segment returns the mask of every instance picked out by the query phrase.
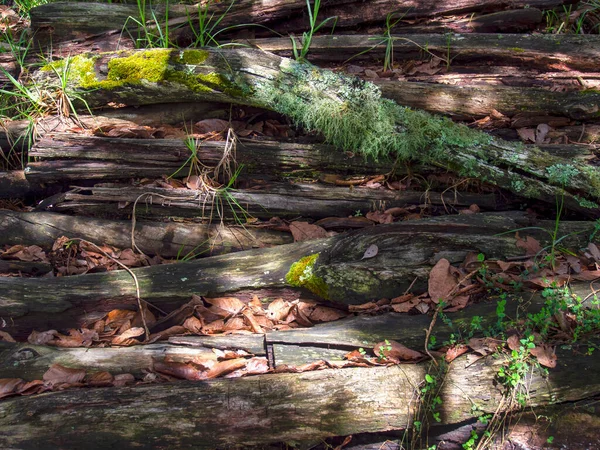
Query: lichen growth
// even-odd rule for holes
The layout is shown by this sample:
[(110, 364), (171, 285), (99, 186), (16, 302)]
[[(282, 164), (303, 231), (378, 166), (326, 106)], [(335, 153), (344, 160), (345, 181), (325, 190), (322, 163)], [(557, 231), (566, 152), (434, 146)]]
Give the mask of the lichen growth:
[(309, 64), (302, 64), (295, 61), (284, 61), (280, 67), (282, 74), (273, 80), (257, 84), (255, 96), (260, 102), (291, 118), (294, 122), (308, 130), (321, 132), (329, 144), (375, 158), (389, 156), (427, 161), (434, 161), (450, 147), (470, 147), (490, 142), (490, 137), (484, 133), (455, 124), (451, 120), (401, 106), (390, 100), (382, 98), (380, 90), (372, 83), (323, 70), (318, 70)]
[(305, 288), (324, 299), (329, 299), (329, 289), (324, 280), (313, 273), (313, 268), (319, 256), (319, 252), (302, 258), (298, 261), (292, 264), (286, 276), (286, 281), (292, 286)]

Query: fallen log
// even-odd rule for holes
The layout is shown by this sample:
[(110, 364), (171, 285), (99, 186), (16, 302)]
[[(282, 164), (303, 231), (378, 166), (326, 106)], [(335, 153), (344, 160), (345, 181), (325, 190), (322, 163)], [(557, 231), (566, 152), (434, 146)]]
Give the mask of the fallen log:
[[(120, 33), (127, 23), (130, 34), (136, 36), (135, 24), (130, 17), (140, 20), (140, 6), (126, 4), (78, 3), (71, 5), (59, 2), (42, 5), (31, 10), (31, 25), (36, 41), (36, 48), (50, 44), (59, 49), (64, 41), (116, 30)], [(321, 5), (321, 17), (337, 16), (337, 27), (344, 28), (369, 23), (383, 23), (388, 13), (395, 12), (404, 19), (410, 19), (481, 12), (487, 13), (506, 9), (506, 2), (498, 0), (479, 2), (473, 0), (423, 1), (417, 4), (407, 0), (374, 0), (367, 6), (356, 0), (338, 0)], [(306, 9), (306, 3), (301, 0), (276, 0), (266, 4), (256, 0), (237, 0), (233, 8), (229, 9), (230, 2), (213, 3), (209, 9), (208, 16), (222, 17), (220, 29), (235, 25), (246, 25), (250, 30), (255, 31), (250, 25), (263, 25), (282, 33), (303, 31), (307, 28), (305, 18), (298, 19)], [(198, 10), (197, 6), (169, 4), (168, 22), (173, 40), (188, 41), (194, 37), (188, 25), (188, 13), (196, 26)], [(550, 9), (572, 2), (563, 0), (546, 0), (522, 1), (511, 1), (510, 9)], [(149, 20), (153, 12), (160, 23), (167, 19), (164, 6), (158, 5), (152, 7), (148, 4), (144, 12)], [(482, 28), (486, 31), (495, 18), (474, 18), (472, 28)], [(518, 17), (528, 16), (527, 22), (539, 20), (524, 11)], [(130, 36), (125, 32), (119, 41), (126, 40)], [(114, 46), (101, 51), (117, 50)]]
[[(175, 174), (187, 174), (190, 151), (183, 140), (169, 139), (141, 139), (80, 136), (69, 133), (51, 133), (46, 135), (33, 146), (28, 154), (36, 160), (28, 164), (26, 169), (28, 181), (40, 183), (69, 180), (109, 180), (135, 178), (158, 178)], [(356, 155), (339, 152), (327, 145), (276, 141), (259, 139), (239, 139), (236, 146), (236, 164), (244, 167), (238, 179), (260, 175), (260, 179), (303, 178), (320, 178), (330, 173), (366, 175), (377, 174), (388, 174), (393, 166), (395, 176), (411, 173), (427, 174), (441, 172), (437, 168), (420, 165), (410, 165), (396, 164), (388, 158), (382, 158), (376, 161), (371, 158), (366, 159)], [(538, 147), (548, 153), (559, 157), (592, 162), (596, 157), (593, 146), (573, 145), (542, 145)], [(205, 141), (196, 146), (196, 157), (206, 166), (216, 166), (222, 159), (226, 145), (226, 141)]]
[[(0, 437), (0, 445), (8, 448), (71, 447), (104, 448), (107, 441), (116, 442), (123, 448), (167, 446), (171, 447), (220, 448), (238, 445), (258, 445), (273, 442), (304, 441), (363, 432), (377, 432), (407, 428), (415, 419), (415, 391), (429, 369), (423, 364), (372, 368), (334, 369), (296, 374), (274, 374), (255, 377), (172, 383), (167, 386), (151, 385), (121, 388), (68, 390), (39, 396), (8, 399), (0, 403), (0, 424), (5, 431)], [(473, 402), (484, 414), (502, 411), (502, 393), (496, 385), (495, 378), (503, 360), (487, 357), (470, 364), (463, 356), (452, 363), (444, 379), (444, 386), (441, 392), (440, 424), (454, 424), (471, 419)], [(582, 371), (580, 354), (558, 348), (558, 366), (545, 378), (536, 369), (528, 379), (527, 408), (583, 399), (600, 393), (600, 357), (588, 357)], [(156, 421), (156, 410), (169, 420)], [(42, 416), (46, 420), (31, 420)]]
[(243, 223), (249, 218), (269, 219), (275, 217), (290, 219), (301, 217), (309, 218), (344, 217), (351, 215), (363, 215), (370, 211), (381, 211), (396, 207), (404, 208), (413, 205), (437, 205), (455, 209), (476, 204), (483, 210), (494, 210), (499, 208), (500, 201), (495, 194), (457, 193), (449, 190), (442, 193), (418, 191), (400, 191), (359, 187), (353, 188), (315, 184), (272, 183), (267, 184), (258, 183), (245, 190), (231, 189), (214, 192), (188, 189), (171, 189), (152, 187), (134, 187), (116, 184), (101, 184), (90, 188), (76, 187), (45, 202), (40, 209), (110, 219), (119, 218), (124, 219), (132, 217), (147, 219), (182, 217), (213, 221), (225, 219)]
[[(472, 71), (477, 65), (524, 65), (528, 67), (555, 71), (557, 66), (570, 70), (597, 72), (597, 67), (592, 61), (600, 56), (600, 37), (592, 35), (581, 36), (571, 35), (561, 35), (559, 40), (554, 35), (532, 34), (505, 34), (473, 33), (464, 35), (422, 34), (392, 34), (394, 61), (417, 60), (436, 58), (441, 60), (444, 65), (469, 63)], [(387, 46), (383, 36), (379, 39), (371, 35), (345, 35), (336, 34), (312, 37), (309, 58), (313, 62), (343, 62), (351, 58), (356, 61), (378, 59), (383, 59)], [(293, 47), (290, 38), (264, 38), (252, 40), (243, 40), (246, 44), (287, 57), (291, 56)]]
[(553, 92), (543, 89), (496, 86), (453, 86), (449, 85), (378, 80), (374, 83), (380, 88), (384, 97), (389, 98), (403, 105), (425, 110), (432, 113), (450, 115), (456, 119), (479, 118), (492, 114), (495, 110), (508, 117), (525, 112), (531, 114), (563, 116), (576, 120), (594, 120), (598, 115), (598, 105), (600, 101), (600, 93), (593, 91)]
[[(81, 136), (65, 133), (47, 135), (35, 144), (29, 154), (38, 160), (28, 164), (27, 178), (44, 182), (83, 179), (121, 179), (133, 177), (153, 177), (170, 176), (185, 167), (180, 176), (187, 175), (187, 162), (191, 152), (182, 139), (133, 139)], [(236, 146), (235, 163), (244, 166), (243, 175), (267, 175), (276, 179), (292, 175), (324, 173), (332, 172), (354, 174), (384, 174), (389, 172), (395, 163), (387, 158), (377, 161), (335, 151), (333, 147), (320, 144), (308, 144), (257, 139), (240, 139)], [(226, 143), (222, 141), (205, 141), (196, 146), (198, 159), (206, 166), (215, 166), (221, 161)], [(403, 166), (398, 166), (397, 173), (403, 173)]]
[[(385, 339), (397, 341), (414, 350), (424, 351), (424, 330), (429, 327), (432, 318), (428, 315), (412, 315), (389, 312), (384, 314), (351, 316), (337, 321), (318, 324), (313, 327), (246, 335), (180, 336), (169, 338), (168, 343), (116, 348), (64, 348), (18, 343), (0, 342), (0, 378), (40, 379), (45, 371), (54, 363), (73, 368), (82, 368), (89, 371), (104, 370), (112, 374), (125, 373), (141, 374), (143, 370), (151, 367), (153, 359), (171, 358), (177, 361), (188, 361), (195, 356), (217, 358), (212, 349), (242, 350), (256, 356), (266, 357), (269, 346), (273, 366), (291, 365), (298, 366), (323, 360), (333, 363), (344, 361), (348, 352), (362, 347), (374, 355), (373, 348)], [(482, 329), (493, 327), (497, 322), (497, 298), (493, 297), (481, 301), (455, 313), (446, 313), (452, 322), (458, 324), (469, 324), (474, 316), (480, 316)], [(506, 318), (513, 319), (522, 315), (538, 313), (547, 300), (538, 292), (524, 299), (517, 295), (509, 295), (505, 310)], [(435, 327), (432, 334), (440, 344), (448, 340), (457, 330), (440, 321)], [(585, 297), (589, 292), (589, 287), (582, 283), (575, 283), (570, 287), (573, 294)]]
[[(554, 204), (557, 196), (563, 197), (565, 207), (595, 218), (600, 212), (597, 201), (600, 196), (600, 173), (596, 167), (551, 156), (537, 149), (527, 150), (521, 146), (493, 139), (487, 135), (456, 125), (449, 121), (405, 108), (381, 98), (379, 90), (371, 84), (262, 52), (251, 50), (186, 50), (181, 52), (164, 49), (94, 55), (79, 55), (72, 58), (71, 67), (80, 68), (80, 73), (72, 69), (68, 84), (70, 89), (93, 106), (113, 101), (136, 104), (198, 100), (229, 101), (268, 108), (289, 116), (298, 124), (322, 132), (330, 143), (346, 150), (355, 150), (372, 157), (395, 156), (406, 159), (417, 159), (455, 171), (464, 176), (483, 179), (520, 195)], [(52, 83), (57, 83), (52, 71), (42, 69), (33, 75), (40, 86), (52, 90)]]
[(28, 194), (41, 190), (41, 187), (27, 179), (23, 171), (19, 170), (4, 172), (0, 172), (0, 198), (23, 198)]
[[(135, 227), (134, 234), (135, 246), (147, 255), (159, 255), (163, 257), (183, 257), (187, 255), (213, 255), (291, 243), (293, 239), (289, 233), (272, 230), (253, 228), (249, 225), (242, 227), (171, 222), (165, 223), (143, 222), (137, 221)], [(114, 221), (41, 212), (32, 212), (24, 213), (8, 211), (0, 211), (0, 245), (37, 245), (48, 250), (60, 236), (83, 239), (101, 245), (105, 244), (121, 248), (132, 248), (132, 221)]]
[[(141, 298), (164, 309), (175, 308), (188, 301), (192, 294), (214, 296), (250, 289), (294, 287), (328, 300), (348, 304), (398, 296), (411, 287), (417, 292), (425, 290), (430, 269), (440, 257), (455, 263), (462, 262), (468, 252), (483, 253), (489, 258), (504, 258), (523, 255), (523, 249), (516, 246), (512, 231), (531, 225), (522, 215), (503, 213), (444, 217), (422, 221), (412, 221), (372, 227), (323, 239), (206, 258), (183, 263), (132, 269), (139, 285)], [(90, 319), (90, 311), (109, 311), (115, 308), (137, 305), (135, 284), (130, 273), (122, 271), (66, 277), (37, 279), (0, 279), (0, 317), (7, 321), (5, 330), (16, 337), (26, 335), (33, 329), (47, 329), (79, 326)], [(561, 222), (558, 236), (565, 236), (560, 245), (576, 248), (586, 245), (594, 224)], [(541, 228), (520, 232), (535, 237), (544, 246), (549, 244), (550, 233)], [(365, 250), (372, 245), (378, 245), (377, 257), (363, 260)], [(309, 277), (299, 276), (298, 273), (311, 273)], [(553, 224), (547, 224), (550, 230), (555, 229)]]

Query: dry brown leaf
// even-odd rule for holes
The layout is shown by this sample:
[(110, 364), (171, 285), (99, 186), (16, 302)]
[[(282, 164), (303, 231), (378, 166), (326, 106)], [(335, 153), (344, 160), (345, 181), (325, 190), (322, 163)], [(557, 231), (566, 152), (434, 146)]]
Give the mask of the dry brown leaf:
[(87, 385), (95, 387), (111, 386), (114, 381), (114, 377), (108, 372), (105, 371), (101, 372), (97, 372), (87, 376), (85, 380)]
[(246, 330), (249, 328), (245, 325), (244, 318), (240, 317), (235, 317), (228, 319), (225, 323), (224, 327), (224, 331), (233, 331)]
[(295, 243), (307, 240), (322, 238), (327, 237), (327, 231), (323, 228), (317, 225), (306, 223), (308, 222), (296, 222), (292, 222), (289, 226), (291, 232)]
[(48, 342), (59, 347), (67, 348), (84, 347), (90, 347), (94, 341), (99, 341), (99, 336), (94, 330), (86, 329), (85, 328), (80, 330), (74, 329), (69, 329), (69, 335), (67, 336), (60, 334), (57, 335), (58, 339), (52, 342)]
[(418, 305), (421, 301), (421, 299), (414, 297), (411, 298), (411, 299), (402, 303), (398, 303), (394, 304), (391, 305), (393, 310), (396, 312), (401, 313), (405, 313), (409, 311)]
[(539, 363), (543, 366), (551, 368), (555, 368), (557, 363), (557, 357), (555, 353), (554, 348), (544, 343), (539, 345), (534, 348), (529, 349), (530, 354), (536, 357)]
[(447, 298), (455, 288), (457, 284), (457, 281), (451, 272), (451, 267), (450, 262), (446, 259), (442, 257), (431, 270), (428, 283), (428, 292), (432, 301), (437, 304), (441, 300), (446, 300)]
[(371, 211), (366, 214), (366, 218), (373, 221), (373, 222), (381, 224), (388, 224), (393, 222), (394, 221), (394, 217), (392, 214), (384, 212), (376, 211)]
[(221, 133), (225, 131), (229, 128), (229, 122), (221, 119), (204, 119), (194, 124), (195, 130), (193, 130), (200, 134), (215, 133)]
[(140, 341), (132, 338), (142, 336), (145, 332), (144, 328), (140, 327), (132, 327), (123, 333), (113, 338), (111, 342), (114, 345), (123, 345), (125, 346), (139, 344)]
[(416, 305), (415, 308), (417, 310), (422, 314), (426, 314), (430, 309), (429, 303), (422, 301)]
[(518, 335), (514, 334), (507, 339), (507, 344), (510, 350), (518, 350), (520, 346), (520, 340)]
[(252, 312), (247, 309), (242, 312), (242, 313), (251, 328), (253, 332), (258, 333), (264, 333), (264, 331)]
[(277, 298), (272, 302), (268, 306), (266, 312), (266, 317), (273, 321), (280, 321), (285, 320), (290, 311), (292, 304), (286, 301), (281, 298)]
[(323, 306), (316, 306), (308, 318), (312, 322), (329, 322), (337, 320), (345, 317), (349, 314), (340, 310)]
[(238, 358), (236, 359), (226, 360), (218, 363), (211, 369), (206, 373), (206, 377), (210, 379), (220, 377), (246, 366), (248, 359), (242, 358)]
[(13, 395), (17, 395), (17, 389), (24, 384), (24, 380), (17, 378), (2, 378), (0, 381), (0, 399)]
[(63, 384), (67, 384), (71, 385), (81, 383), (84, 379), (86, 375), (86, 371), (83, 369), (78, 369), (68, 368), (54, 363), (43, 375), (43, 380), (53, 386)]
[(109, 312), (105, 319), (105, 325), (114, 328), (119, 328), (124, 322), (129, 321), (134, 319), (136, 312), (131, 310), (116, 309)]
[(220, 319), (207, 324), (203, 327), (203, 332), (207, 334), (223, 333), (225, 325), (224, 320)]
[(187, 318), (183, 324), (183, 327), (195, 334), (199, 334), (199, 335), (203, 334), (202, 329), (204, 325), (202, 320), (194, 316), (191, 316)]
[(51, 342), (57, 337), (59, 333), (55, 330), (50, 330), (42, 332), (38, 332), (34, 330), (28, 337), (28, 343), (35, 345), (46, 345)]
[(191, 380), (200, 380), (207, 379), (203, 371), (198, 369), (194, 364), (171, 361), (155, 361), (153, 363), (153, 369), (157, 372), (182, 379)]
[(468, 346), (475, 352), (482, 356), (486, 356), (494, 353), (497, 351), (498, 347), (502, 345), (502, 341), (496, 339), (490, 338), (471, 338), (468, 343)]
[(208, 309), (213, 313), (218, 315), (221, 317), (227, 317), (238, 314), (245, 308), (245, 304), (237, 298), (233, 297), (223, 297), (219, 298), (205, 298), (205, 301), (212, 306)]
[(536, 140), (535, 135), (535, 130), (531, 128), (519, 128), (518, 127), (517, 132), (519, 136), (523, 141), (535, 143)]
[(0, 331), (0, 341), (2, 341), (14, 343), (16, 342), (14, 338), (8, 333), (4, 331)]
[(114, 376), (113, 386), (117, 387), (121, 387), (135, 382), (135, 378), (132, 374), (126, 373), (124, 374), (118, 374)]
[(395, 341), (391, 340), (378, 343), (374, 346), (375, 354), (393, 362), (397, 363), (401, 361), (415, 361), (423, 359), (424, 355), (417, 351), (411, 349)]
[(180, 335), (185, 334), (188, 330), (182, 326), (177, 325), (168, 328), (164, 330), (151, 334), (149, 340), (148, 338), (148, 343), (151, 343), (167, 339), (172, 336)]
[(451, 362), (459, 356), (467, 352), (469, 347), (463, 344), (458, 344), (451, 347), (445, 352), (445, 356), (444, 357), (447, 363)]
[(542, 249), (541, 245), (536, 239), (531, 236), (527, 236), (525, 239), (520, 238), (518, 233), (516, 233), (516, 240), (517, 238), (516, 245), (517, 247), (525, 249), (527, 255), (537, 255)]
[(365, 251), (361, 260), (368, 259), (375, 257), (378, 253), (379, 250), (377, 245), (373, 244), (371, 244)]

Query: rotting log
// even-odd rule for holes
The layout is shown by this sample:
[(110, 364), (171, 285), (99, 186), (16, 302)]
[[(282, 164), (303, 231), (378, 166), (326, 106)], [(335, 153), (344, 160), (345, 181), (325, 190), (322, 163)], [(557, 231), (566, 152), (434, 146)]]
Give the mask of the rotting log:
[[(142, 298), (164, 309), (174, 308), (189, 300), (192, 294), (214, 296), (250, 289), (296, 287), (325, 299), (345, 304), (398, 296), (411, 287), (417, 292), (426, 290), (429, 270), (442, 257), (453, 263), (461, 263), (468, 252), (483, 253), (488, 258), (504, 258), (523, 255), (524, 250), (516, 246), (513, 231), (532, 224), (522, 215), (502, 213), (442, 217), (428, 220), (404, 222), (368, 228), (327, 238), (206, 258), (189, 262), (132, 269), (138, 281)], [(122, 271), (65, 277), (36, 279), (0, 278), (0, 315), (6, 322), (5, 330), (16, 336), (27, 335), (31, 330), (73, 327), (90, 320), (90, 313), (96, 309), (107, 311), (125, 305), (136, 305), (136, 288), (130, 273)], [(574, 222), (560, 222), (559, 236), (566, 236), (560, 244), (573, 248), (585, 246), (594, 225)], [(543, 229), (546, 225), (553, 230), (553, 224), (542, 224), (542, 228), (522, 231), (521, 236), (532, 235), (543, 245), (548, 245), (551, 234)], [(377, 257), (363, 260), (365, 250), (371, 245), (378, 245)], [(307, 273), (311, 276), (298, 276)]]
[[(29, 155), (36, 159), (27, 165), (27, 180), (40, 183), (70, 180), (107, 180), (169, 176), (177, 172), (181, 175), (188, 175), (186, 163), (191, 152), (181, 139), (141, 139), (80, 136), (70, 133), (48, 133), (31, 148)], [(374, 159), (336, 151), (334, 147), (322, 144), (256, 139), (238, 139), (236, 146), (235, 162), (239, 167), (244, 166), (238, 179), (260, 175), (261, 179), (279, 179), (287, 177), (319, 178), (328, 173), (366, 175), (390, 173), (392, 166), (395, 176), (416, 173), (424, 175), (441, 171), (437, 168), (423, 165), (395, 163), (388, 158)], [(575, 145), (540, 145), (539, 149), (559, 157), (591, 162), (596, 159), (593, 146)], [(205, 141), (196, 146), (196, 156), (205, 166), (216, 166), (222, 159), (226, 143), (222, 141)]]
[[(56, 363), (69, 367), (90, 370), (106, 370), (113, 374), (127, 372), (138, 374), (152, 365), (152, 358), (172, 358), (179, 361), (197, 356), (218, 358), (211, 349), (224, 349), (242, 350), (256, 356), (266, 357), (267, 346), (271, 347), (272, 361), (276, 367), (283, 365), (300, 365), (322, 360), (341, 363), (348, 352), (361, 347), (370, 350), (385, 339), (397, 341), (414, 350), (423, 351), (424, 343), (424, 330), (428, 328), (431, 320), (430, 315), (412, 315), (389, 312), (384, 314), (351, 316), (337, 321), (318, 324), (312, 327), (245, 335), (179, 336), (169, 338), (168, 343), (116, 348), (64, 348), (34, 345), (27, 343), (0, 343), (0, 378), (40, 379), (49, 366)], [(447, 314), (454, 324), (468, 324), (475, 315), (480, 317), (483, 330), (497, 323), (496, 311), (496, 298), (488, 298), (457, 312)], [(539, 293), (526, 295), (527, 301), (517, 295), (509, 295), (505, 311), (506, 317), (512, 319), (528, 313), (535, 314), (544, 306), (546, 299)], [(449, 339), (454, 330), (440, 320), (435, 327), (432, 334), (440, 343)], [(584, 297), (589, 291), (589, 287), (580, 282), (570, 285), (571, 292)]]
[[(121, 33), (129, 17), (139, 19), (140, 12), (137, 5), (93, 3), (73, 3), (62, 2), (45, 4), (31, 10), (32, 29), (36, 40), (36, 48), (52, 43), (55, 49), (60, 52), (61, 44), (70, 39), (80, 39), (112, 30), (118, 31), (116, 43), (129, 40), (130, 36), (136, 36), (135, 23), (129, 18), (128, 32)], [(373, 0), (367, 5), (357, 0), (337, 0), (321, 5), (321, 17), (337, 16), (337, 28), (353, 27), (360, 24), (377, 23), (383, 24), (388, 13), (395, 12), (404, 19), (410, 19), (481, 12), (488, 13), (506, 9), (506, 1), (496, 0), (483, 2), (472, 0), (421, 1), (417, 3), (407, 0)], [(234, 25), (264, 25), (281, 33), (304, 31), (307, 27), (305, 18), (306, 4), (303, 0), (275, 0), (267, 3), (255, 0), (237, 0), (233, 8), (227, 10), (231, 2), (213, 3), (209, 9), (209, 16), (214, 13), (216, 17), (224, 16), (219, 25), (224, 28)], [(169, 23), (172, 39), (189, 40), (194, 38), (188, 26), (188, 13), (193, 21), (197, 21), (198, 7), (170, 3), (169, 8)], [(511, 1), (510, 9), (550, 9), (572, 2), (563, 0)], [(165, 22), (164, 6), (159, 5), (152, 8), (148, 5), (145, 12), (147, 18), (151, 18), (153, 10), (159, 22)], [(485, 15), (478, 21), (478, 17), (471, 19), (473, 30), (487, 26), (495, 19), (486, 19)], [(528, 16), (528, 22), (536, 20), (532, 12), (520, 12), (519, 17)], [(258, 31), (249, 26), (250, 31)]]
[(374, 211), (382, 211), (389, 208), (431, 204), (454, 209), (476, 204), (483, 210), (499, 210), (499, 197), (494, 194), (458, 193), (449, 190), (443, 193), (419, 191), (400, 191), (359, 187), (328, 186), (321, 184), (304, 184), (282, 183), (256, 184), (248, 189), (207, 192), (201, 190), (142, 187), (105, 183), (90, 188), (76, 187), (47, 201), (44, 207), (48, 210), (102, 218), (129, 218), (135, 214), (135, 218), (152, 219), (174, 217), (183, 217), (214, 221), (222, 219), (241, 221), (248, 217), (267, 219), (274, 217), (289, 219), (301, 217), (310, 218), (342, 217)]
[[(321, 132), (329, 142), (344, 149), (374, 156), (397, 155), (407, 159), (417, 159), (457, 172), (462, 176), (483, 179), (520, 195), (553, 204), (559, 195), (568, 209), (594, 217), (600, 213), (597, 202), (600, 197), (600, 170), (593, 166), (552, 156), (538, 149), (526, 149), (522, 146), (502, 141), (421, 111), (414, 111), (382, 98), (379, 89), (372, 84), (260, 51), (244, 49), (229, 50), (215, 49), (177, 51), (166, 48), (95, 55), (78, 55), (72, 58), (68, 87), (93, 107), (113, 101), (128, 104), (149, 104), (185, 100), (241, 103), (270, 109), (289, 116), (297, 123)], [(33, 74), (40, 86), (51, 91), (58, 81), (51, 70), (42, 69)], [(593, 61), (593, 50), (576, 52)]]
[[(29, 155), (37, 160), (28, 164), (27, 178), (31, 180), (58, 181), (65, 179), (114, 179), (136, 177), (153, 177), (170, 176), (185, 166), (186, 170), (179, 171), (181, 176), (187, 175), (186, 163), (190, 155), (190, 151), (182, 139), (131, 139), (82, 136), (66, 133), (48, 134), (35, 144)], [(239, 139), (236, 145), (235, 162), (238, 166), (244, 165), (243, 175), (267, 174), (279, 179), (285, 176), (332, 172), (354, 174), (384, 174), (390, 172), (394, 166), (394, 162), (385, 157), (378, 161), (336, 151), (333, 147), (326, 145), (255, 139)], [(216, 166), (222, 159), (226, 143), (222, 141), (205, 141), (196, 146), (197, 157), (205, 166)], [(403, 166), (398, 164), (397, 173), (403, 173)]]
[[(136, 247), (146, 254), (167, 257), (182, 257), (189, 254), (206, 256), (291, 243), (292, 239), (290, 233), (258, 228), (235, 226), (170, 222), (164, 223), (146, 222), (136, 221), (134, 237)], [(0, 245), (37, 245), (48, 250), (59, 237), (63, 236), (88, 240), (98, 245), (109, 245), (121, 248), (132, 248), (132, 221), (114, 221), (41, 212), (26, 212), (0, 211)]]
[(532, 114), (563, 116), (576, 120), (594, 120), (598, 115), (600, 100), (600, 91), (591, 91), (553, 92), (543, 89), (497, 86), (455, 86), (440, 84), (388, 81), (374, 81), (381, 90), (384, 97), (389, 98), (403, 105), (425, 110), (432, 113), (449, 115), (459, 119), (474, 118), (480, 118), (492, 114), (494, 110), (508, 117), (525, 112)]
[[(167, 386), (153, 385), (118, 388), (68, 390), (31, 397), (11, 398), (0, 403), (0, 425), (4, 431), (0, 438), (0, 444), (6, 448), (72, 447), (105, 448), (108, 442), (118, 442), (121, 448), (167, 447), (226, 448), (240, 444), (257, 445), (275, 442), (304, 441), (364, 432), (378, 432), (405, 428), (415, 420), (415, 389), (423, 380), (428, 369), (426, 364), (370, 368), (334, 369), (296, 374), (274, 374), (243, 378), (221, 379), (199, 382), (176, 382)], [(470, 364), (465, 356), (455, 360), (450, 367), (440, 394), (443, 403), (439, 406), (441, 425), (454, 424), (471, 419), (473, 402), (484, 414), (502, 410), (502, 393), (496, 384), (495, 377), (503, 361), (490, 356)], [(581, 365), (581, 354), (558, 348), (558, 366), (545, 378), (535, 369), (528, 379), (527, 407), (535, 407), (580, 400), (600, 393), (600, 359), (596, 356), (587, 357), (585, 367)], [(170, 420), (157, 420), (156, 410)], [(92, 430), (88, 423), (96, 423)], [(214, 430), (227, 430), (219, 434)]]
[[(393, 42), (394, 61), (438, 58), (445, 65), (468, 63), (472, 65), (486, 65), (491, 62), (495, 65), (525, 65), (529, 68), (547, 69), (560, 67), (564, 70), (573, 70), (597, 72), (598, 66), (593, 62), (600, 57), (600, 35), (561, 35), (559, 40), (556, 35), (472, 33), (463, 35), (425, 34), (392, 34)], [(380, 40), (371, 35), (334, 35), (313, 36), (308, 58), (316, 64), (322, 61), (333, 62), (343, 62), (354, 57), (357, 62), (363, 59), (383, 59), (386, 49), (386, 44), (383, 35)], [(291, 56), (293, 47), (289, 38), (264, 38), (242, 41), (249, 45), (284, 56)]]
[(40, 186), (26, 178), (24, 171), (20, 170), (13, 170), (15, 171), (4, 172), (0, 172), (0, 199), (11, 198), (22, 198), (29, 194), (41, 190)]

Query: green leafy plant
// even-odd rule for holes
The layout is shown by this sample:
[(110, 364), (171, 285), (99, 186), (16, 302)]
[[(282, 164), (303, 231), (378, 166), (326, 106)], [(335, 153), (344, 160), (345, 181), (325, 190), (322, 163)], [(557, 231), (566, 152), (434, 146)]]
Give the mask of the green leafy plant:
[(302, 41), (299, 47), (294, 36), (290, 36), (294, 58), (298, 61), (306, 61), (306, 57), (310, 49), (312, 39), (313, 35), (329, 22), (333, 21), (332, 34), (337, 22), (337, 17), (330, 17), (317, 24), (317, 19), (320, 7), (321, 0), (314, 0), (312, 9), (311, 10), (310, 0), (306, 0), (308, 11), (310, 28), (309, 31), (303, 33), (302, 37)]

